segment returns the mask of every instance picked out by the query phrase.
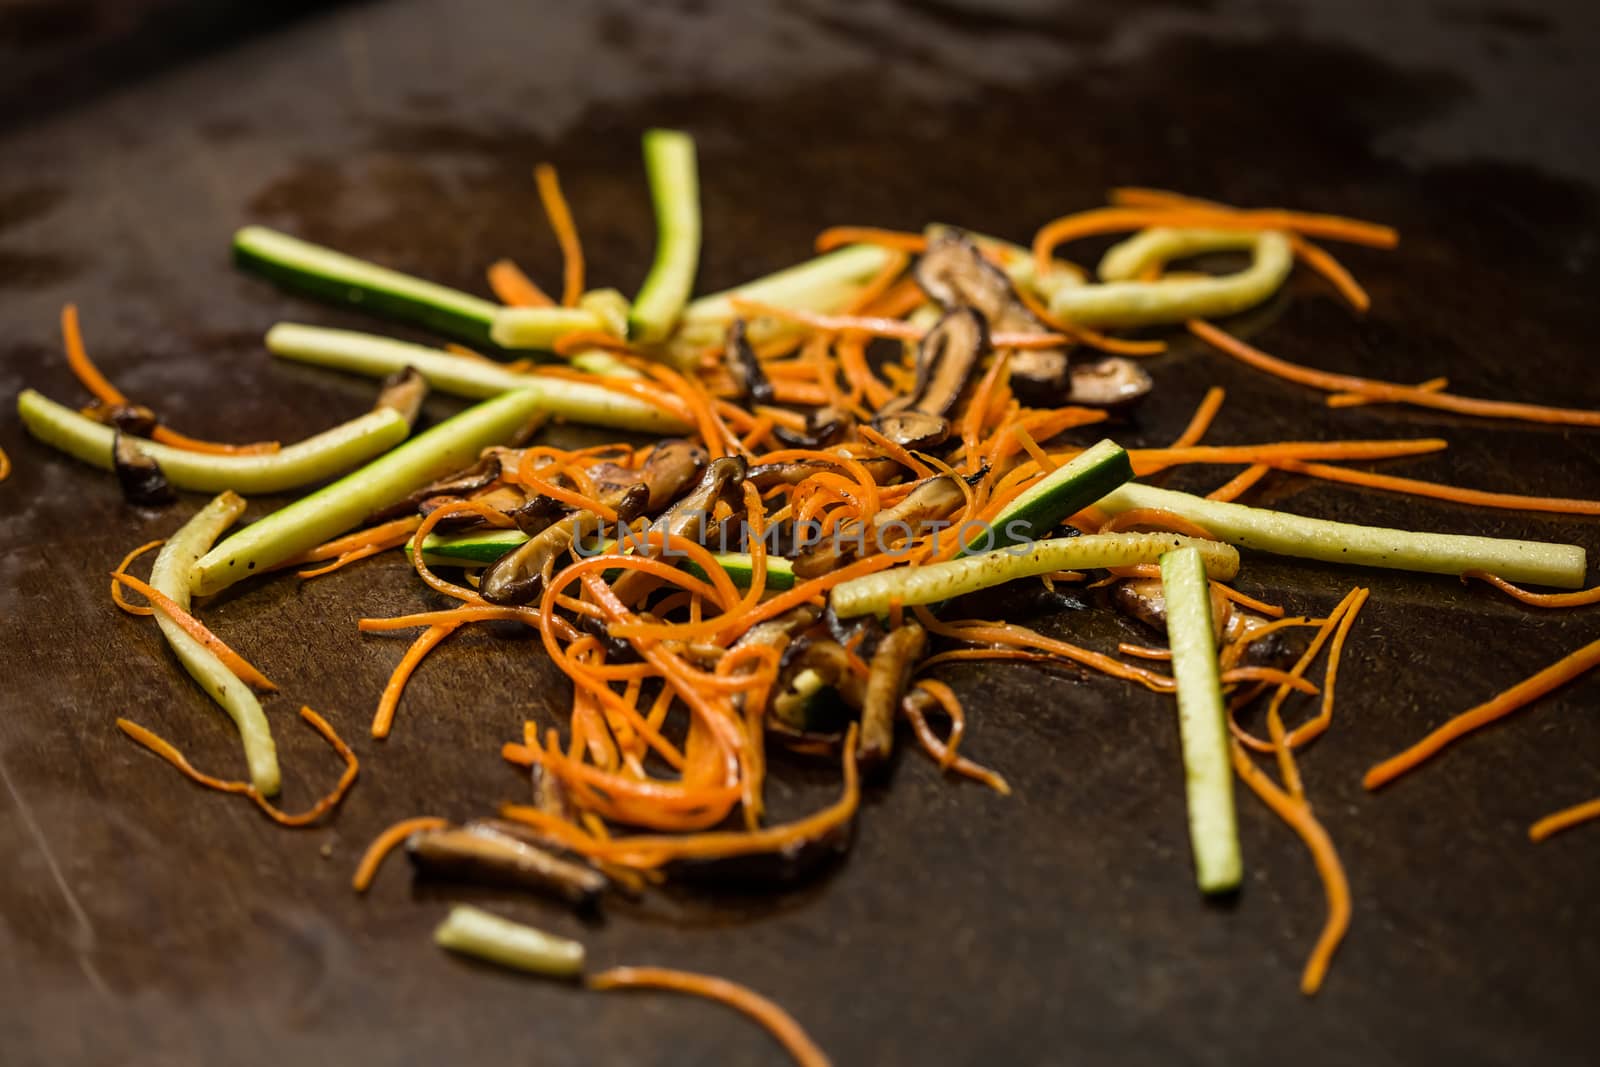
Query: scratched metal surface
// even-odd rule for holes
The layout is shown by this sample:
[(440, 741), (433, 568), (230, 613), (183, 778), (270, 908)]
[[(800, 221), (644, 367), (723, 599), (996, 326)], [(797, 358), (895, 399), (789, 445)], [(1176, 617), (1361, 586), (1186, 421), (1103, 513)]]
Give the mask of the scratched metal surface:
[[(291, 713), (300, 700), (324, 710), (362, 755), (361, 782), (331, 826), (286, 833), (242, 805), (199, 792), (118, 736), (112, 720), (127, 714), (175, 738), (207, 768), (238, 766), (232, 731), (179, 674), (152, 627), (110, 608), (104, 574), (129, 545), (170, 532), (199, 499), (161, 513), (130, 510), (107, 479), (27, 441), (12, 414), (0, 414), (0, 441), (17, 465), (0, 504), (0, 1062), (66, 1064), (778, 1063), (766, 1037), (718, 1008), (663, 996), (600, 996), (510, 977), (442, 955), (427, 940), (448, 899), (473, 899), (588, 942), (596, 962), (655, 962), (728, 974), (777, 997), (841, 1063), (1592, 1063), (1600, 834), (1590, 829), (1533, 848), (1523, 834), (1532, 818), (1600, 792), (1600, 678), (1569, 688), (1377, 797), (1361, 791), (1360, 772), (1436, 723), (1600, 633), (1594, 613), (1538, 614), (1451, 581), (1249, 560), (1242, 587), (1323, 611), (1354, 581), (1374, 590), (1341, 677), (1341, 721), (1304, 759), (1309, 787), (1352, 877), (1355, 921), (1321, 997), (1302, 1001), (1296, 976), (1322, 921), (1317, 882), (1301, 847), (1248, 797), (1241, 800), (1248, 882), (1231, 906), (1206, 906), (1191, 888), (1173, 714), (1160, 699), (1096, 680), (1017, 669), (949, 671), (973, 718), (969, 752), (1009, 775), (1013, 798), (945, 782), (913, 753), (866, 800), (849, 860), (802, 888), (770, 895), (678, 891), (590, 924), (518, 896), (415, 884), (399, 864), (362, 900), (346, 887), (359, 848), (388, 820), (422, 811), (465, 817), (524, 790), (495, 752), (529, 715), (550, 721), (565, 689), (531, 642), (505, 633), (458, 636), (419, 672), (386, 744), (363, 729), (403, 640), (358, 635), (353, 620), (431, 603), (398, 562), (373, 561), (304, 587), (287, 578), (245, 586), (205, 607), (206, 616), (286, 688), (271, 704), (294, 804), (325, 788), (336, 763)], [(797, 259), (824, 224), (951, 221), (1014, 237), (1122, 182), (1165, 185), (1245, 203), (1284, 202), (1388, 220), (1406, 233), (1397, 253), (1349, 252), (1377, 307), (1358, 322), (1308, 278), (1247, 325), (1266, 347), (1316, 365), (1394, 378), (1451, 377), (1461, 391), (1600, 408), (1592, 349), (1600, 159), (1582, 100), (1599, 50), (1593, 5), (1172, 2), (816, 4), (505, 5), (414, 0), (319, 13), (193, 56), (178, 48), (106, 73), (73, 44), (71, 19), (38, 24), (38, 4), (0, 3), (0, 36), (18, 55), (60, 50), (0, 85), (0, 397), (29, 385), (76, 402), (53, 326), (63, 300), (81, 303), (90, 346), (112, 377), (196, 435), (297, 438), (365, 408), (371, 384), (270, 361), (258, 340), (274, 320), (386, 327), (281, 295), (230, 270), (226, 238), (239, 223), (259, 221), (476, 291), (483, 263), (507, 253), (552, 278), (557, 254), (533, 212), (529, 165), (560, 163), (598, 280), (632, 289), (648, 264), (650, 221), (635, 139), (647, 124), (685, 125), (701, 143), (707, 241), (701, 284), (717, 288)], [(1159, 390), (1121, 437), (1129, 444), (1169, 439), (1210, 382), (1230, 390), (1212, 440), (1441, 435), (1450, 451), (1384, 468), (1489, 488), (1600, 497), (1597, 435), (1371, 408), (1330, 413), (1315, 397), (1182, 344), (1149, 364)], [(1313, 515), (1600, 545), (1595, 520), (1489, 512), (1278, 481), (1262, 497)], [(831, 769), (782, 764), (773, 803), (792, 814), (831, 796)], [(1104, 645), (1135, 631), (1103, 616), (1067, 615), (1039, 625)], [(1200, 488), (1230, 474), (1219, 469), (1176, 480)]]

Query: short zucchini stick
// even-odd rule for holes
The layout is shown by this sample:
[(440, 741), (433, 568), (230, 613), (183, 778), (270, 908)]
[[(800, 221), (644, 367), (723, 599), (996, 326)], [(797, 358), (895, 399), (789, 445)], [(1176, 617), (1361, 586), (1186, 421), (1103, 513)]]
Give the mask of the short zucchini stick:
[(585, 948), (580, 942), (556, 936), (467, 905), (455, 905), (447, 917), (434, 931), (434, 941), (440, 947), (510, 968), (551, 977), (570, 978), (581, 974), (585, 961)]
[(305, 293), (331, 302), (415, 323), (473, 344), (488, 344), (498, 304), (396, 271), (263, 227), (250, 225), (236, 232), (233, 243), (235, 262), (289, 290)]
[[(275, 746), (268, 721), (254, 693), (218, 657), (163, 613), (156, 613), (156, 622), (176, 656), (195, 681), (228, 713), (239, 730), (252, 784), (262, 795), (276, 795), (280, 785), (280, 773)], [(150, 585), (186, 611), (190, 609), (192, 588), (190, 577), (194, 564), (245, 509), (245, 500), (229, 490), (214, 498), (169, 539), (153, 564)]]
[(1128, 453), (1113, 441), (1105, 439), (1081, 453), (1032, 485), (1001, 511), (983, 533), (968, 541), (960, 555), (1035, 541), (1051, 532), (1066, 518), (1091, 505), (1115, 488), (1131, 480), (1134, 476)]
[(448, 473), (471, 464), (484, 448), (510, 441), (543, 414), (543, 395), (535, 390), (518, 390), (479, 404), (434, 427), (360, 469), (239, 531), (201, 558), (195, 566), (194, 591), (208, 596), (255, 572), (264, 571), (358, 525), (367, 516), (404, 498), (407, 494)]
[(661, 408), (593, 383), (541, 377), (510, 370), (487, 361), (467, 358), (436, 349), (359, 332), (280, 322), (265, 335), (269, 351), (282, 358), (381, 379), (408, 366), (416, 369), (434, 389), (460, 396), (485, 400), (515, 389), (536, 390), (542, 397), (543, 409), (553, 416), (588, 424), (649, 433), (671, 434), (684, 432), (689, 426)]
[(1160, 561), (1178, 709), (1188, 806), (1189, 828), (1198, 887), (1207, 894), (1236, 890), (1243, 876), (1227, 725), (1211, 611), (1209, 583), (1203, 558), (1194, 546), (1166, 552)]
[(1572, 589), (1583, 586), (1587, 556), (1582, 546), (1462, 535), (1425, 533), (1334, 522), (1219, 501), (1130, 482), (1100, 500), (1095, 506), (1112, 515), (1139, 507), (1169, 510), (1200, 525), (1218, 537), (1242, 548), (1334, 563), (1456, 575), (1469, 571), (1487, 571), (1508, 580)]
[(696, 150), (692, 137), (680, 131), (654, 129), (643, 135), (643, 150), (657, 224), (657, 244), (653, 265), (633, 303), (629, 319), (630, 339), (647, 345), (664, 340), (672, 331), (688, 301), (697, 271), (701, 239), (701, 224)]
[[(381, 408), (272, 453), (245, 455), (210, 454), (184, 450), (141, 440), (138, 449), (159, 464), (169, 483), (177, 488), (205, 492), (233, 491), (254, 494), (280, 493), (335, 476), (393, 447), (406, 438), (411, 428), (403, 414), (391, 408)], [(52, 401), (27, 388), (18, 395), (18, 412), (26, 428), (38, 439), (79, 460), (105, 470), (113, 470), (113, 449), (116, 430)]]
[(1293, 256), (1289, 241), (1283, 233), (1268, 231), (1252, 235), (1254, 251), (1251, 267), (1237, 273), (1221, 277), (1176, 278), (1153, 281), (1117, 281), (1059, 289), (1049, 302), (1052, 314), (1075, 325), (1115, 328), (1175, 323), (1197, 318), (1215, 318), (1235, 314), (1266, 301), (1283, 283), (1292, 268)]
[(1051, 539), (946, 561), (882, 571), (840, 583), (831, 593), (830, 605), (840, 618), (888, 612), (895, 601), (905, 607), (935, 603), (1020, 578), (1069, 570), (1077, 570), (1156, 563), (1165, 552), (1188, 546), (1195, 548), (1211, 577), (1227, 581), (1238, 573), (1239, 553), (1227, 544), (1166, 533), (1115, 533)]

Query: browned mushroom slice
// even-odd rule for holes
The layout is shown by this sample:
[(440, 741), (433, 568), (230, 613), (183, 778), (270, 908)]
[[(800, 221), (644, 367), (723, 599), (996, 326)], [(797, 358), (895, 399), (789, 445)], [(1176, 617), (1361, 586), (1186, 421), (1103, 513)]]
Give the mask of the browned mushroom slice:
[(774, 426), (773, 433), (784, 445), (792, 448), (819, 449), (838, 442), (848, 437), (855, 424), (854, 418), (846, 411), (832, 407), (824, 407), (813, 410), (807, 417), (804, 431), (796, 431), (780, 426)]
[[(1308, 631), (1276, 631), (1259, 641), (1253, 635), (1271, 622), (1267, 617), (1233, 603), (1213, 587), (1211, 604), (1214, 628), (1219, 645), (1227, 647), (1246, 639), (1249, 643), (1240, 662), (1265, 666), (1292, 662), (1307, 643), (1301, 636)], [(1166, 620), (1164, 593), (1160, 578), (1136, 578), (1122, 581), (1111, 587), (1109, 600), (1116, 609), (1165, 634)]]
[(916, 384), (910, 396), (895, 399), (882, 407), (884, 411), (912, 410), (932, 415), (946, 415), (952, 410), (989, 346), (987, 321), (982, 314), (970, 307), (958, 307), (946, 312), (923, 337), (918, 347)]
[[(749, 468), (746, 477), (762, 493), (781, 485), (797, 485), (819, 472), (846, 473), (843, 465), (817, 460), (804, 460), (762, 464)], [(875, 456), (856, 459), (876, 483), (885, 485), (898, 480), (903, 469), (898, 462), (888, 457)]]
[(1064, 349), (1017, 349), (1011, 351), (1009, 359), (1009, 383), (1014, 394), (1024, 403), (1041, 406), (1058, 406), (1067, 401), (1073, 374), (1078, 364), (1070, 361)]
[(670, 439), (657, 444), (640, 470), (642, 480), (651, 490), (645, 509), (646, 513), (655, 513), (665, 507), (699, 477), (709, 458), (704, 449), (690, 441), (679, 439)]
[(858, 758), (864, 768), (882, 766), (892, 751), (895, 718), (912, 673), (926, 646), (926, 632), (920, 624), (910, 622), (892, 630), (880, 643), (872, 658), (862, 706), (861, 737)]
[(462, 497), (487, 487), (496, 481), (502, 474), (501, 454), (495, 450), (490, 450), (471, 466), (424, 486), (403, 499), (368, 516), (368, 523), (415, 513), (429, 500), (440, 497)]
[[(695, 487), (649, 525), (648, 530), (704, 542), (713, 531), (715, 507), (720, 500), (736, 506), (740, 487), (748, 467), (741, 457), (729, 456), (716, 459), (707, 465)], [(641, 571), (630, 571), (614, 582), (613, 591), (625, 603), (631, 603), (658, 580)], [(659, 541), (637, 550), (642, 555), (653, 558), (663, 555), (666, 550)], [(629, 534), (624, 540), (631, 546), (643, 539)]]
[[(540, 594), (547, 571), (577, 542), (603, 530), (603, 520), (595, 511), (584, 509), (568, 514), (499, 559), (485, 570), (480, 581), (480, 592), (491, 604), (514, 605), (529, 603)], [(614, 508), (622, 521), (628, 521), (642, 513), (649, 496), (647, 486), (635, 485), (623, 492), (620, 499), (605, 502)]]
[(876, 416), (873, 421), (874, 428), (885, 437), (904, 448), (915, 450), (928, 450), (936, 447), (948, 439), (951, 431), (949, 420), (939, 415), (932, 415), (917, 411), (899, 411)]
[(1069, 369), (1070, 384), (1066, 402), (1086, 406), (1112, 408), (1125, 406), (1141, 399), (1150, 392), (1153, 382), (1148, 372), (1131, 360), (1118, 357), (1110, 357), (1088, 362), (1074, 362)]
[(729, 327), (724, 347), (724, 361), (739, 390), (739, 398), (748, 404), (772, 404), (775, 398), (774, 390), (746, 336), (746, 325), (742, 319), (734, 319)]
[(143, 507), (158, 507), (171, 503), (176, 497), (157, 461), (143, 452), (132, 437), (120, 432), (114, 438), (113, 453), (114, 469), (124, 496), (129, 503)]
[(422, 832), (411, 836), (406, 843), (407, 855), (417, 869), (427, 874), (536, 890), (556, 897), (576, 906), (592, 905), (609, 885), (608, 879), (597, 870), (558, 857), (530, 843), (480, 825), (472, 828), (455, 828)]
[(560, 519), (569, 510), (566, 504), (541, 494), (528, 500), (519, 507), (509, 513), (520, 530), (531, 538), (542, 532)]
[(130, 435), (149, 438), (160, 420), (151, 409), (143, 405), (129, 403), (115, 404), (98, 403), (81, 409), (81, 414)]
[(421, 406), (428, 393), (428, 383), (425, 377), (413, 367), (407, 366), (392, 374), (382, 382), (374, 410), (391, 409), (402, 415), (409, 425), (414, 425), (420, 413)]
[(792, 641), (780, 660), (779, 679), (766, 722), (769, 733), (787, 742), (798, 742), (809, 747), (837, 744), (842, 738), (849, 708), (860, 706), (864, 696), (863, 681), (851, 670), (849, 652), (829, 638), (803, 637)]
[(954, 476), (941, 474), (923, 480), (902, 500), (890, 508), (880, 510), (866, 522), (850, 520), (840, 524), (828, 538), (802, 552), (793, 563), (794, 574), (802, 578), (815, 578), (847, 564), (863, 553), (872, 554), (892, 549), (904, 541), (926, 533), (937, 523), (955, 513), (965, 502), (966, 497)]

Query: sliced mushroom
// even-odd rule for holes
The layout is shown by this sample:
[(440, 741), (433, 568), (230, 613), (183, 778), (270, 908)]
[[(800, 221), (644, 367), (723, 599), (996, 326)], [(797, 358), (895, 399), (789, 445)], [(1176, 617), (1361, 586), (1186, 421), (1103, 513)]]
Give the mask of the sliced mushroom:
[(909, 450), (930, 450), (944, 443), (950, 436), (951, 428), (949, 420), (943, 416), (914, 411), (879, 413), (873, 420), (874, 429), (893, 442)]
[[(703, 543), (714, 533), (713, 513), (718, 502), (737, 503), (739, 489), (748, 468), (742, 457), (726, 456), (713, 461), (706, 466), (694, 488), (648, 526), (647, 530), (686, 538)], [(625, 603), (631, 603), (657, 580), (642, 571), (630, 571), (613, 583), (613, 591)], [(653, 542), (641, 551), (641, 555), (653, 558), (663, 555), (667, 549), (659, 542)], [(634, 535), (628, 535), (631, 544), (641, 540)]]
[(528, 842), (479, 824), (474, 827), (425, 831), (411, 836), (406, 843), (407, 855), (419, 871), (429, 874), (536, 890), (581, 907), (592, 905), (610, 884), (607, 878), (595, 869), (560, 858)]
[(404, 417), (408, 425), (414, 425), (420, 413), (421, 406), (429, 390), (427, 379), (413, 367), (408, 365), (392, 374), (382, 382), (374, 410), (390, 409), (396, 411)]
[(794, 573), (801, 578), (815, 578), (847, 564), (864, 553), (873, 554), (891, 549), (905, 540), (922, 535), (957, 511), (966, 499), (955, 476), (942, 474), (922, 480), (906, 497), (890, 508), (880, 510), (867, 521), (851, 520), (839, 524), (828, 539), (811, 546), (800, 554), (793, 564)]
[(143, 405), (127, 403), (113, 405), (101, 403), (81, 409), (81, 414), (98, 422), (111, 426), (125, 434), (148, 438), (159, 423), (159, 419), (151, 409)]
[(473, 465), (421, 488), (395, 504), (368, 515), (368, 522), (375, 522), (418, 512), (425, 502), (437, 497), (463, 497), (489, 486), (502, 475), (501, 454), (495, 450), (488, 450)]
[(851, 670), (849, 653), (842, 646), (828, 638), (802, 637), (790, 643), (780, 662), (779, 679), (766, 722), (768, 731), (778, 738), (807, 745), (836, 745), (842, 738), (850, 708), (859, 708), (865, 694), (862, 680)]
[(863, 768), (882, 766), (889, 756), (893, 747), (894, 721), (914, 669), (926, 646), (926, 631), (919, 623), (909, 622), (891, 631), (880, 643), (872, 658), (861, 709), (861, 736), (857, 756)]
[(113, 448), (114, 469), (124, 496), (129, 503), (143, 507), (158, 507), (171, 503), (176, 497), (157, 461), (142, 451), (133, 437), (120, 432), (114, 437)]
[(774, 391), (754, 350), (747, 339), (745, 321), (735, 318), (729, 327), (724, 347), (724, 362), (739, 389), (739, 397), (748, 404), (770, 404), (774, 402)]
[(1073, 362), (1069, 372), (1070, 384), (1067, 399), (1068, 403), (1094, 407), (1115, 408), (1127, 406), (1141, 399), (1151, 391), (1153, 381), (1148, 372), (1131, 360), (1118, 357), (1108, 357), (1090, 362)]
[[(1305, 645), (1304, 640), (1295, 640), (1298, 631), (1277, 631), (1258, 642), (1252, 635), (1273, 620), (1233, 603), (1213, 588), (1211, 607), (1215, 634), (1219, 645), (1225, 647), (1243, 640), (1250, 640), (1241, 662), (1264, 666), (1277, 665), (1296, 658)], [(1136, 578), (1122, 581), (1110, 588), (1110, 601), (1118, 610), (1164, 634), (1167, 629), (1164, 592), (1160, 578)]]
[(919, 346), (916, 384), (911, 394), (897, 397), (884, 404), (874, 422), (874, 428), (904, 448), (927, 448), (942, 442), (949, 434), (947, 415), (951, 412), (989, 346), (987, 326), (982, 315), (972, 308), (960, 307), (946, 313), (926, 334)]
[(526, 534), (531, 538), (539, 534), (556, 522), (569, 510), (567, 505), (550, 497), (540, 494), (528, 500), (519, 507), (509, 513), (520, 531)]
[(806, 425), (804, 431), (795, 431), (782, 426), (774, 426), (773, 433), (781, 443), (792, 448), (819, 449), (838, 442), (849, 436), (855, 425), (855, 420), (849, 412), (833, 407), (822, 407), (814, 410), (806, 416)]
[[(785, 462), (762, 464), (748, 468), (746, 477), (762, 493), (781, 485), (798, 485), (812, 475), (823, 472), (844, 474), (846, 469), (841, 465), (818, 460), (798, 460)], [(856, 459), (879, 486), (898, 481), (903, 469), (898, 462), (887, 457), (874, 456)]]
[(1016, 349), (1011, 352), (1009, 366), (1009, 383), (1013, 392), (1022, 402), (1033, 405), (1054, 407), (1060, 405), (1070, 389), (1077, 363), (1069, 360), (1066, 350), (1059, 349)]
[(645, 513), (655, 513), (665, 507), (689, 486), (701, 473), (707, 462), (707, 454), (703, 448), (687, 440), (669, 439), (657, 445), (640, 469), (643, 482), (651, 489)]
[[(491, 603), (505, 605), (527, 604), (540, 594), (546, 575), (560, 556), (570, 550), (573, 544), (603, 530), (603, 520), (595, 511), (583, 509), (568, 514), (502, 557), (484, 571), (480, 583), (480, 593)], [(615, 509), (620, 520), (626, 522), (642, 513), (649, 497), (649, 489), (643, 485), (634, 485), (611, 499), (602, 501)]]

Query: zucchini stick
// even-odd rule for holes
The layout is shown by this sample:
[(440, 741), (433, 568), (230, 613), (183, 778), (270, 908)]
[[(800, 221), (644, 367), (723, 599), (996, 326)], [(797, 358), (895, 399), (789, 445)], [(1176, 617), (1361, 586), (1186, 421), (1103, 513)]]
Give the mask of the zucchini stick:
[(1217, 536), (1242, 548), (1327, 562), (1456, 575), (1469, 570), (1484, 570), (1508, 580), (1573, 589), (1583, 587), (1587, 556), (1582, 546), (1462, 535), (1424, 533), (1335, 522), (1218, 501), (1130, 482), (1101, 499), (1095, 506), (1112, 515), (1135, 508), (1165, 509), (1195, 522)]
[(1166, 533), (1115, 533), (1051, 539), (946, 561), (883, 571), (841, 583), (831, 592), (830, 605), (839, 618), (889, 612), (892, 600), (904, 606), (934, 603), (1016, 579), (1059, 571), (1155, 563), (1163, 553), (1186, 545), (1195, 547), (1211, 576), (1225, 580), (1238, 574), (1239, 554), (1229, 545)]
[(280, 322), (266, 333), (266, 346), (277, 357), (381, 379), (408, 366), (415, 368), (435, 390), (482, 400), (516, 389), (539, 391), (545, 412), (571, 421), (650, 433), (672, 434), (686, 431), (689, 426), (659, 407), (592, 383), (549, 378), (517, 372), (489, 362), (460, 356), (437, 349), (353, 331)]
[[(429, 566), (450, 566), (473, 567), (492, 563), (528, 540), (528, 535), (517, 529), (494, 529), (454, 535), (429, 534), (423, 541), (423, 560)], [(748, 588), (752, 579), (752, 557), (746, 552), (713, 553), (713, 557), (738, 588)], [(768, 590), (792, 589), (795, 579), (790, 561), (779, 556), (768, 556), (766, 582)], [(681, 559), (683, 570), (703, 579), (708, 577), (699, 565), (690, 560)], [(603, 549), (609, 551), (615, 547), (613, 541)]]
[(472, 295), (395, 271), (264, 227), (250, 226), (237, 231), (233, 244), (236, 264), (263, 276), (289, 290), (305, 293), (330, 302), (412, 322), (474, 344), (488, 344), (498, 305)]
[(629, 318), (630, 338), (643, 345), (663, 341), (672, 331), (691, 294), (698, 265), (701, 239), (701, 223), (696, 153), (693, 139), (683, 131), (649, 130), (643, 137), (644, 158), (657, 222), (657, 245), (653, 265), (634, 301)]
[[(192, 677), (234, 720), (242, 742), (252, 784), (262, 795), (273, 796), (280, 788), (280, 774), (275, 745), (266, 716), (251, 690), (214, 654), (161, 611), (154, 616), (171, 649)], [(188, 611), (191, 605), (191, 572), (194, 564), (245, 509), (245, 501), (233, 491), (225, 491), (199, 511), (167, 541), (154, 563), (149, 584)]]
[(542, 413), (542, 395), (536, 390), (517, 390), (479, 404), (434, 427), (372, 463), (242, 529), (202, 557), (195, 565), (194, 590), (203, 595), (213, 594), (256, 571), (264, 571), (358, 525), (367, 516), (395, 502), (441, 476), (471, 464), (484, 448), (512, 440)]
[(1191, 844), (1197, 883), (1203, 893), (1218, 893), (1237, 889), (1243, 875), (1228, 735), (1210, 601), (1210, 588), (1203, 559), (1194, 547), (1186, 547), (1163, 554), (1160, 561), (1178, 709)]
[(1092, 504), (1116, 487), (1133, 479), (1133, 470), (1127, 452), (1109, 439), (1104, 439), (1032, 485), (1002, 510), (984, 534), (969, 541), (960, 554), (1034, 541), (1053, 531), (1063, 520)]
[[(138, 442), (139, 451), (158, 463), (170, 484), (181, 489), (210, 492), (276, 493), (297, 488), (337, 475), (405, 440), (411, 427), (401, 412), (383, 407), (270, 454), (248, 455), (221, 455), (184, 450), (144, 440)], [(25, 389), (18, 396), (18, 412), (25, 426), (36, 438), (82, 461), (105, 470), (113, 470), (114, 429), (52, 401), (32, 389)]]
[(574, 977), (582, 973), (585, 961), (585, 948), (581, 943), (547, 933), (533, 927), (518, 923), (469, 905), (455, 905), (447, 917), (434, 931), (434, 942), (441, 947), (514, 969), (552, 977)]

